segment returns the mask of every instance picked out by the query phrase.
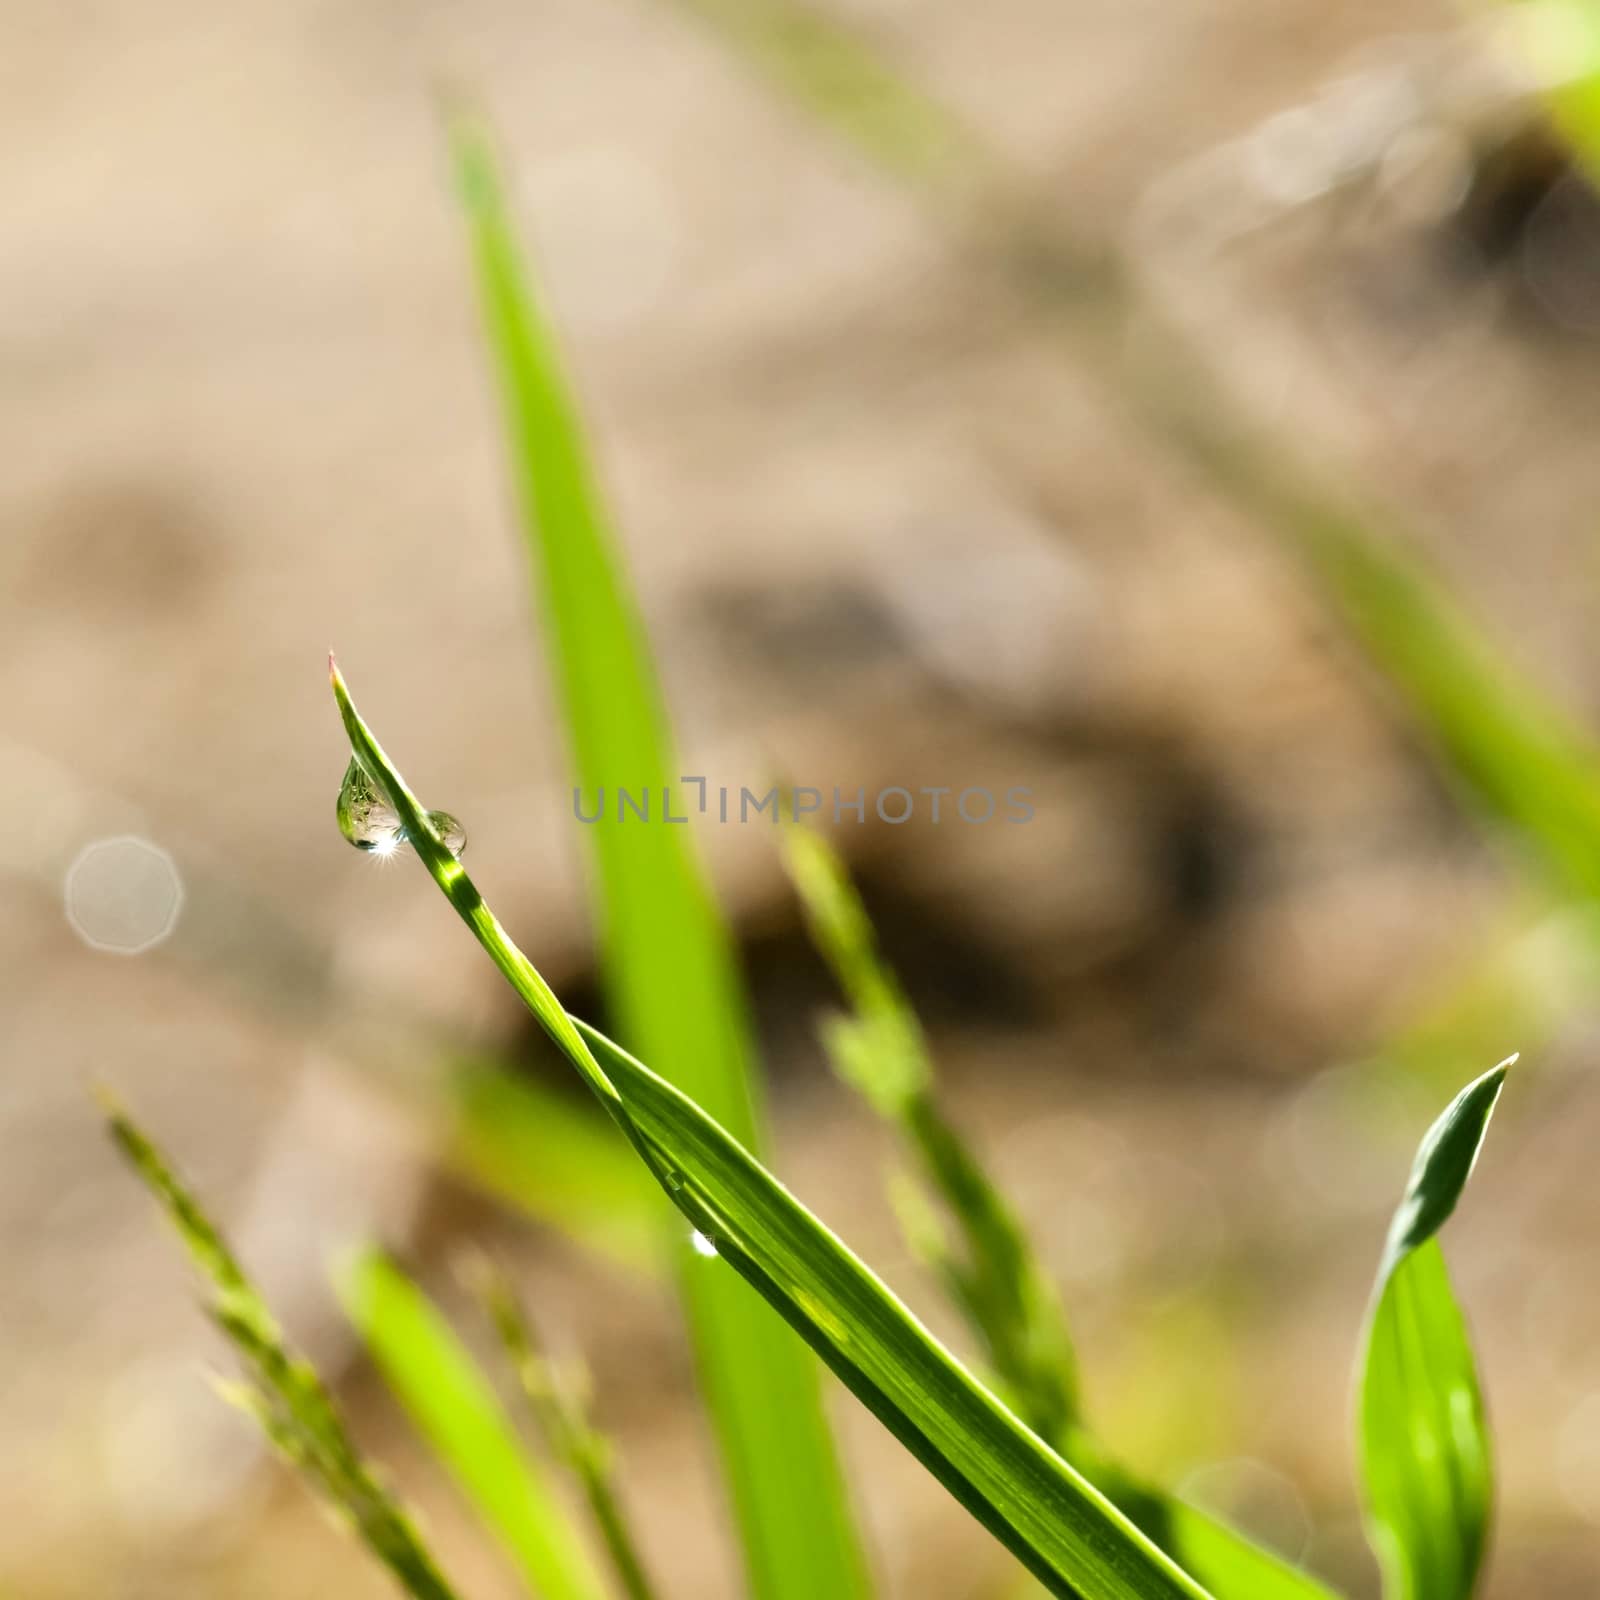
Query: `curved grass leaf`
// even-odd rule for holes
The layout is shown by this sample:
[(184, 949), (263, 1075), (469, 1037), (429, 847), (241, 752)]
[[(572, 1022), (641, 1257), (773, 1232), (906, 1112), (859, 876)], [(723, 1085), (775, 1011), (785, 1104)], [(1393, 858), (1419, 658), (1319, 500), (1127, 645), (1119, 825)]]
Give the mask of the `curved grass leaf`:
[(1150, 1542), (1093, 1487), (1046, 1446), (949, 1354), (865, 1265), (738, 1143), (689, 1098), (611, 1042), (576, 1023), (504, 930), (360, 718), (335, 667), (333, 687), (353, 753), (386, 793), (425, 867), (525, 1004), (612, 1117), (692, 1227), (713, 1243), (721, 1260), (696, 1264), (706, 1275), (738, 1275), (778, 1312), (959, 1501), (1058, 1596), (1091, 1600), (1210, 1600), (1205, 1590)]
[[(752, 1150), (763, 1146), (760, 1088), (731, 939), (682, 827), (624, 822), (616, 813), (619, 787), (663, 807), (679, 776), (647, 644), (585, 450), (582, 425), (517, 250), (488, 139), (465, 120), (452, 130), (490, 342), (499, 369), (532, 569), (577, 785), (611, 799), (613, 811), (582, 830), (592, 866), (606, 987), (623, 1034)], [(871, 1586), (822, 1405), (819, 1375), (803, 1349), (764, 1337), (761, 1310), (722, 1276), (688, 1272), (680, 1278), (702, 1385), (717, 1436), (754, 1600), (864, 1600)]]
[(440, 1313), (416, 1284), (383, 1256), (371, 1253), (361, 1256), (341, 1278), (339, 1287), (347, 1312), (396, 1395), (482, 1519), (515, 1563), (529, 1592), (549, 1600), (604, 1600), (606, 1591), (557, 1498), (523, 1448), (490, 1383)]
[(1384, 1569), (1386, 1594), (1392, 1600), (1468, 1600), (1474, 1591), (1485, 1551), (1492, 1492), (1491, 1446), (1470, 1339), (1454, 1296), (1436, 1234), (1453, 1210), (1472, 1170), (1510, 1063), (1506, 1061), (1461, 1091), (1422, 1141), (1404, 1197), (1394, 1216), (1381, 1261), (1359, 1375), (1360, 1462), (1370, 1537)]
[(879, 951), (870, 919), (844, 864), (825, 837), (802, 826), (784, 830), (784, 856), (815, 944), (850, 1002), (852, 1015), (828, 1019), (823, 1040), (837, 1072), (898, 1132), (961, 1234), (960, 1252), (952, 1252), (921, 1188), (896, 1192), (914, 1252), (928, 1263), (982, 1342), (994, 1371), (1023, 1418), (1155, 1542), (1222, 1600), (1332, 1600), (1328, 1590), (1305, 1574), (1216, 1519), (1137, 1480), (1109, 1457), (1081, 1423), (1076, 1362), (1059, 1300), (1022, 1224), (960, 1131), (945, 1117), (936, 1100), (934, 1061), (915, 1011)]
[(290, 1348), (271, 1313), (214, 1224), (159, 1151), (119, 1108), (108, 1104), (109, 1132), (143, 1182), (163, 1205), (211, 1292), (207, 1311), (243, 1361), (247, 1380), (231, 1389), (229, 1395), (255, 1418), (265, 1433), (413, 1600), (456, 1600), (455, 1590), (447, 1583), (403, 1508), (362, 1458), (314, 1368)]

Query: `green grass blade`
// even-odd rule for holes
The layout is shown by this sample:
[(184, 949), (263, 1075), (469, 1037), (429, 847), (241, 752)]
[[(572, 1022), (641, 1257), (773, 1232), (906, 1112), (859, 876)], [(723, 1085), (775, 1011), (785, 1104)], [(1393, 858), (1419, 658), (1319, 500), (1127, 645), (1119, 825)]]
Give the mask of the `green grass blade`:
[(578, 1482), (619, 1586), (628, 1600), (656, 1600), (656, 1591), (650, 1580), (614, 1477), (612, 1444), (595, 1430), (578, 1388), (582, 1379), (558, 1370), (541, 1347), (516, 1291), (506, 1275), (487, 1262), (478, 1262), (472, 1275), (477, 1296), (511, 1363), (528, 1406), (551, 1453), (562, 1462)]
[[(846, 1247), (691, 1099), (615, 1045), (575, 1022), (505, 931), (358, 714), (336, 669), (332, 684), (353, 753), (387, 795), (425, 867), (512, 987), (609, 1113), (689, 1223), (716, 1244), (721, 1263), (695, 1262), (706, 1277), (742, 1278), (783, 1317), (940, 1481), (1056, 1595), (1091, 1600), (1203, 1600), (1205, 1592), (965, 1370)], [(758, 1337), (772, 1345), (769, 1322), (760, 1324)]]
[(869, 917), (841, 859), (824, 837), (812, 830), (790, 826), (783, 835), (785, 861), (814, 941), (853, 1008), (850, 1017), (829, 1019), (823, 1039), (836, 1069), (899, 1134), (961, 1234), (961, 1250), (952, 1254), (922, 1192), (898, 1190), (898, 1202), (914, 1250), (934, 1271), (972, 1327), (1013, 1404), (1028, 1423), (1155, 1542), (1222, 1600), (1329, 1600), (1328, 1591), (1309, 1577), (1213, 1518), (1141, 1483), (1113, 1461), (1081, 1425), (1076, 1361), (1059, 1301), (1022, 1225), (975, 1152), (937, 1106), (933, 1059), (915, 1012), (879, 951)]
[(1404, 1198), (1393, 1219), (1381, 1261), (1359, 1374), (1359, 1455), (1370, 1537), (1383, 1566), (1389, 1600), (1468, 1600), (1475, 1589), (1486, 1545), (1492, 1494), (1491, 1444), (1470, 1340), (1435, 1235), (1452, 1213), (1475, 1163), (1510, 1062), (1496, 1067), (1461, 1092), (1430, 1130), (1421, 1145)]
[[(762, 1118), (742, 991), (730, 938), (682, 827), (616, 819), (617, 788), (646, 793), (657, 808), (678, 777), (649, 654), (586, 456), (582, 429), (520, 262), (487, 139), (464, 122), (455, 129), (455, 146), (492, 348), (500, 373), (537, 588), (577, 784), (591, 797), (602, 789), (612, 804), (610, 819), (582, 829), (593, 869), (607, 989), (622, 1033), (752, 1150), (762, 1146)], [(764, 1338), (760, 1310), (722, 1276), (689, 1272), (681, 1279), (701, 1380), (717, 1436), (752, 1593), (759, 1600), (864, 1600), (871, 1587), (825, 1415), (816, 1367), (799, 1347)]]
[(400, 1504), (361, 1456), (313, 1367), (290, 1349), (268, 1307), (245, 1274), (215, 1225), (150, 1140), (118, 1108), (110, 1107), (109, 1126), (113, 1138), (142, 1180), (166, 1209), (209, 1290), (208, 1312), (241, 1358), (247, 1379), (232, 1394), (255, 1418), (266, 1434), (413, 1600), (457, 1600)]
[(584, 1549), (538, 1467), (526, 1455), (489, 1382), (439, 1312), (410, 1279), (380, 1254), (365, 1254), (341, 1277), (340, 1290), (348, 1313), (390, 1385), (437, 1456), (516, 1565), (530, 1593), (551, 1600), (604, 1600), (605, 1590)]

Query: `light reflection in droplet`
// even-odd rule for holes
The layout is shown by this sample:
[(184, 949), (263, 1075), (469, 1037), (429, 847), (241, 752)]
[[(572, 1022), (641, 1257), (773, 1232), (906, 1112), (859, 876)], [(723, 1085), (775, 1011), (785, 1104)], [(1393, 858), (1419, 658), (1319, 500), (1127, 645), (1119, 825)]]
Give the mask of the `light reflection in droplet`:
[[(398, 815), (378, 786), (357, 760), (352, 757), (342, 780), (336, 803), (336, 817), (341, 834), (355, 848), (386, 858), (393, 856), (409, 842)], [(455, 817), (445, 811), (429, 811), (428, 820), (451, 854), (458, 857), (465, 848), (466, 836), (464, 828)]]
[(695, 1253), (704, 1259), (715, 1259), (718, 1255), (718, 1248), (712, 1239), (699, 1230), (693, 1230), (690, 1236), (690, 1244)]

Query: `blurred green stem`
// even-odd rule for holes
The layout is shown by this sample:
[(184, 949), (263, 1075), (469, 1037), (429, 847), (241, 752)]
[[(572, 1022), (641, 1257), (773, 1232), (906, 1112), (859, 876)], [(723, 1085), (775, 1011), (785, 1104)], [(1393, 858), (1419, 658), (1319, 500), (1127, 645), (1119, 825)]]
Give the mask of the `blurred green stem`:
[[(1112, 246), (1079, 237), (1060, 217), (1060, 206), (978, 131), (904, 76), (850, 28), (795, 0), (670, 0), (678, 8), (716, 28), (732, 49), (893, 181), (926, 199), (1008, 304), (1033, 316), (1076, 367), (1096, 380), (1116, 410), (1224, 501), (1285, 542), (1378, 666), (1392, 679), (1457, 776), (1486, 809), (1512, 823), (1535, 847), (1555, 879), (1600, 898), (1600, 766), (1585, 738), (1506, 662), (1413, 555), (1421, 545), (1391, 508), (1376, 508), (1304, 463), (1293, 440), (1256, 419), (1205, 355), (1168, 318), (1158, 316), (1138, 275)], [(1581, 119), (1584, 149), (1600, 149), (1600, 79), (1591, 70), (1561, 90), (1569, 128)], [(1591, 7), (1572, 7), (1596, 41), (1600, 61), (1600, 26)], [(1159, 326), (1130, 353), (1129, 331), (1140, 321)], [(804, 50), (785, 54), (795, 37), (807, 41)]]
[(558, 1371), (542, 1350), (510, 1278), (487, 1261), (478, 1261), (471, 1270), (472, 1285), (509, 1358), (530, 1411), (552, 1453), (567, 1467), (578, 1483), (618, 1581), (628, 1600), (657, 1600), (615, 1485), (611, 1444), (594, 1429), (572, 1381)]

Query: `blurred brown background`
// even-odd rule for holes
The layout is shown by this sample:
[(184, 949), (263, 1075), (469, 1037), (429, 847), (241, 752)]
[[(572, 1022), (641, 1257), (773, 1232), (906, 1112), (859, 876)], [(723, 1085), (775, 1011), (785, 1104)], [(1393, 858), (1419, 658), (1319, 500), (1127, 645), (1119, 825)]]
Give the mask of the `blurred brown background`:
[[(938, 1049), (952, 1102), (1039, 1233), (1082, 1345), (1091, 1413), (1125, 1453), (1369, 1595), (1347, 1445), (1349, 1372), (1384, 1219), (1442, 1089), (1535, 1042), (1448, 1247), (1479, 1338), (1504, 1469), (1492, 1596), (1591, 1596), (1600, 1586), (1600, 1317), (1589, 1149), (1600, 1126), (1582, 962), (1442, 785), (1418, 733), (1274, 544), (1157, 453), (1022, 307), (1001, 303), (953, 230), (794, 109), (670, 0), (112, 6), (9, 2), (0, 57), (0, 573), (0, 1007), (0, 1586), (16, 1597), (382, 1595), (386, 1586), (206, 1388), (210, 1342), (171, 1239), (106, 1148), (87, 1088), (115, 1084), (193, 1174), (476, 1596), (512, 1589), (355, 1355), (325, 1282), (329, 1253), (373, 1234), (399, 1247), (446, 1293), (456, 1243), (491, 1237), (518, 1259), (542, 1319), (590, 1358), (647, 1546), (675, 1596), (730, 1595), (733, 1571), (668, 1292), (494, 1209), (432, 1160), (437, 1131), (382, 1089), (457, 1050), (526, 1048), (523, 1017), (413, 866), (356, 858), (332, 826), (342, 744), (321, 669), (330, 642), (411, 778), (466, 821), (477, 880), (576, 1008), (594, 1008), (578, 851), (434, 102), (439, 78), (472, 82), (495, 117), (669, 684), (686, 770), (734, 783), (1030, 785), (1038, 814), (1027, 828), (845, 826), (840, 836)], [(1394, 505), (1510, 652), (1582, 714), (1594, 711), (1600, 234), (1581, 194), (1539, 180), (1525, 214), (1461, 215), (1523, 111), (1480, 24), (1442, 0), (1328, 8), (1306, 0), (850, 1), (836, 10), (985, 132), (1083, 236), (1127, 250), (1150, 316), (1125, 328), (1130, 347), (1179, 321), (1300, 450)], [(756, 983), (784, 1174), (940, 1328), (957, 1336), (909, 1264), (881, 1193), (888, 1141), (826, 1073), (810, 1025), (828, 996), (761, 828), (701, 830)], [(998, 1552), (842, 1395), (836, 1405), (888, 1595), (1004, 1594)], [(1429, 1073), (1359, 1067), (1438, 998), (1470, 993), (1485, 951), (1550, 1002), (1535, 1041), (1492, 1011), (1470, 1051)]]

